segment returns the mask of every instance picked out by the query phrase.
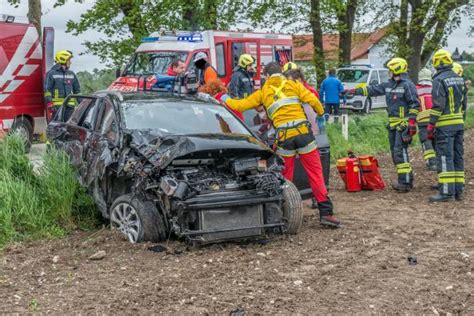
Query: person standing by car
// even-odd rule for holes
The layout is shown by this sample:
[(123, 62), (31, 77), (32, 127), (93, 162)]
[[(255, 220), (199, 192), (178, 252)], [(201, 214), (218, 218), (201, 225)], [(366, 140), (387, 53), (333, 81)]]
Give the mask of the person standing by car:
[(245, 98), (254, 92), (254, 83), (253, 78), (255, 74), (254, 64), (256, 59), (249, 54), (242, 54), (239, 58), (238, 66), (234, 68), (230, 83), (228, 87), (229, 91), (229, 94), (232, 98), (241, 99)]
[(351, 94), (369, 96), (380, 96), (385, 95), (389, 120), (389, 140), (393, 163), (395, 164), (397, 171), (398, 183), (392, 187), (399, 193), (409, 192), (413, 187), (414, 178), (408, 155), (408, 146), (411, 142), (412, 138), (417, 133), (416, 124), (416, 118), (418, 113), (419, 103), (416, 87), (407, 76), (408, 65), (405, 59), (401, 58), (393, 58), (387, 64), (391, 78), (388, 82), (372, 85), (368, 85), (361, 88), (344, 90), (342, 95)]
[(430, 113), (430, 120), (427, 128), (428, 138), (434, 139), (435, 143), (436, 155), (438, 167), (438, 185), (439, 193), (429, 198), (429, 202), (447, 202), (455, 200), (463, 200), (464, 194), (464, 146), (463, 142), (464, 132), (464, 124), (463, 111), (467, 106), (467, 91), (464, 79), (453, 71), (453, 61), (450, 53), (446, 50), (440, 49), (433, 54), (432, 61), (432, 65), (437, 71), (433, 78), (433, 88), (432, 92), (433, 106)]
[(263, 68), (266, 81), (263, 87), (244, 99), (239, 100), (233, 99), (226, 95), (216, 95), (217, 99), (233, 109), (243, 111), (259, 107), (260, 105), (264, 106), (269, 118), (272, 122), (276, 132), (275, 136), (277, 152), (285, 160), (285, 166), (283, 172), (284, 177), (290, 181), (293, 179), (295, 158), (297, 153), (308, 176), (313, 193), (318, 203), (320, 214), (320, 224), (340, 228), (341, 222), (333, 215), (333, 204), (328, 196), (324, 180), (321, 161), (314, 136), (311, 131), (301, 103), (308, 103), (319, 115), (323, 115), (324, 109), (317, 97), (304, 87), (299, 81), (289, 80), (283, 76), (281, 66), (275, 62), (271, 62)]
[(427, 128), (430, 117), (430, 110), (432, 106), (432, 78), (431, 71), (425, 67), (418, 74), (419, 81), (416, 87), (420, 103), (419, 113), (417, 115), (417, 122), (420, 142), (422, 146), (424, 160), (428, 169), (433, 171), (437, 171), (433, 141), (427, 138)]
[[(74, 72), (70, 70), (71, 62), (73, 55), (71, 51), (65, 50), (56, 51), (55, 60), (56, 64), (48, 72), (46, 76), (44, 91), (44, 97), (48, 113), (48, 120), (52, 119), (61, 105), (62, 106), (65, 99), (68, 95), (80, 93), (80, 84)], [(69, 107), (74, 107), (76, 103), (72, 103), (67, 107), (66, 116), (67, 119), (72, 113), (72, 109)]]
[(328, 120), (330, 115), (333, 114), (337, 122), (339, 115), (340, 98), (340, 94), (344, 89), (342, 83), (336, 76), (336, 68), (330, 68), (328, 77), (321, 82), (320, 94), (320, 98), (322, 102), (325, 106), (326, 120)]
[(199, 86), (204, 85), (210, 82), (218, 79), (217, 71), (214, 68), (207, 60), (208, 58), (207, 54), (204, 52), (198, 52), (194, 58), (193, 62), (196, 68), (197, 72), (196, 74), (199, 81)]

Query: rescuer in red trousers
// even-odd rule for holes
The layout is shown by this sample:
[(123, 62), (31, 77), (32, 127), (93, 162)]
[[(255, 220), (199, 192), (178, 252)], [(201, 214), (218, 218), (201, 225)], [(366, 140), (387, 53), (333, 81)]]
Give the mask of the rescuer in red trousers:
[(340, 227), (341, 222), (333, 216), (333, 205), (327, 194), (327, 190), (325, 186), (320, 157), (314, 136), (310, 129), (310, 124), (307, 119), (302, 104), (307, 103), (320, 115), (324, 115), (324, 110), (317, 97), (308, 90), (298, 81), (285, 78), (278, 63), (272, 62), (265, 66), (264, 71), (266, 78), (264, 86), (246, 98), (240, 100), (232, 99), (227, 95), (218, 94), (215, 98), (222, 102), (225, 102), (228, 107), (241, 112), (263, 105), (276, 131), (277, 153), (284, 158), (285, 164), (283, 174), (286, 179), (293, 180), (295, 158), (297, 153), (308, 176), (314, 196), (318, 203), (320, 214), (320, 223), (325, 226)]

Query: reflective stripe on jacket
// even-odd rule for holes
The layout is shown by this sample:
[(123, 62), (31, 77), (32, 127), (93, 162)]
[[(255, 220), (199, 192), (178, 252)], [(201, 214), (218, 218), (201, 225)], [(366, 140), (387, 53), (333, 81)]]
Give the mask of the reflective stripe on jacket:
[[(303, 86), (300, 82), (293, 80), (288, 80), (282, 75), (272, 75), (265, 83), (262, 89), (256, 91), (247, 98), (239, 100), (228, 98), (226, 102), (228, 106), (241, 112), (263, 105), (267, 112), (268, 116), (272, 121), (275, 128), (285, 128), (285, 125), (290, 126), (294, 125), (294, 122), (307, 122), (305, 113), (301, 104), (306, 103), (310, 105), (319, 115), (323, 115), (324, 111), (323, 107), (316, 96)], [(301, 125), (297, 128), (291, 128), (287, 130), (283, 138), (287, 139), (300, 134), (308, 133), (308, 129), (307, 125)], [(278, 92), (281, 92), (283, 97), (277, 97)]]
[(463, 115), (467, 105), (467, 90), (465, 84), (464, 79), (453, 72), (450, 66), (439, 68), (437, 73), (433, 77), (433, 88), (432, 92), (433, 106), (430, 115), (430, 123), (435, 125), (438, 128), (444, 128), (448, 130), (459, 130), (463, 129), (464, 122)]
[(416, 85), (416, 87), (419, 98), (420, 105), (419, 112), (417, 115), (417, 122), (420, 123), (429, 123), (430, 111), (432, 107), (432, 94), (431, 96), (432, 89), (432, 85), (418, 84), (420, 85)]
[(64, 100), (68, 95), (80, 93), (80, 85), (75, 73), (70, 70), (66, 69), (62, 66), (56, 63), (48, 72), (46, 76), (44, 91), (44, 97), (46, 103), (53, 102), (54, 105), (59, 106), (63, 104)]
[(386, 82), (379, 84), (366, 86), (355, 90), (355, 95), (374, 96), (380, 96), (385, 95), (390, 126), (392, 129), (411, 118), (415, 119), (419, 111), (419, 101), (415, 85), (410, 80), (406, 74), (403, 74), (398, 82), (390, 78), (388, 82)]

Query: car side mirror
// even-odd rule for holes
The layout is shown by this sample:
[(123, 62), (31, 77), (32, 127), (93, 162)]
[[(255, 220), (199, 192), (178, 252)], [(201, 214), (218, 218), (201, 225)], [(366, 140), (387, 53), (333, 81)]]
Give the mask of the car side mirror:
[(370, 81), (370, 85), (375, 85), (379, 83), (378, 80), (375, 79)]

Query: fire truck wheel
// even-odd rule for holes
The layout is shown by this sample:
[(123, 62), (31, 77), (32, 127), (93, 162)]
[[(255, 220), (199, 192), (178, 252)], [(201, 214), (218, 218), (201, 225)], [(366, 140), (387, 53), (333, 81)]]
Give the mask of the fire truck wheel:
[(23, 117), (17, 117), (14, 122), (12, 129), (13, 132), (19, 135), (25, 139), (25, 149), (28, 153), (29, 152), (33, 139), (33, 128), (29, 120)]
[(286, 220), (286, 229), (288, 234), (297, 234), (300, 229), (302, 225), (303, 217), (303, 205), (300, 193), (294, 184), (287, 180), (283, 187), (283, 195), (285, 201), (283, 205), (283, 213)]

